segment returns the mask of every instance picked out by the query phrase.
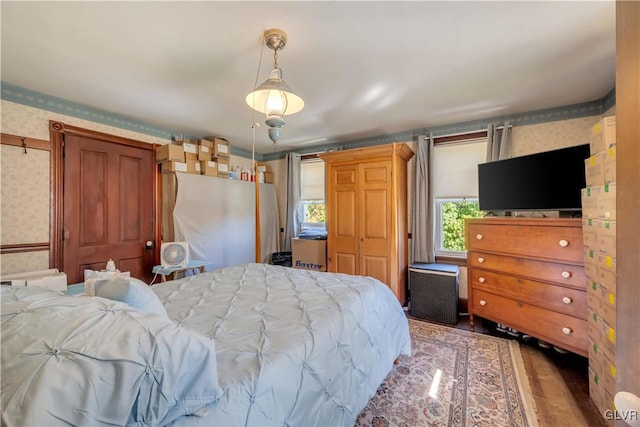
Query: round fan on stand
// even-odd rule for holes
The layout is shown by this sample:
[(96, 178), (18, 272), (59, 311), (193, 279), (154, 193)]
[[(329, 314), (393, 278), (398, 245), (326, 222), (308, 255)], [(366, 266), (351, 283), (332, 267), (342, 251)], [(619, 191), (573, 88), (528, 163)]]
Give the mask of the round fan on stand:
[(187, 242), (170, 242), (161, 244), (161, 263), (163, 267), (184, 267), (188, 265), (189, 261), (189, 250)]

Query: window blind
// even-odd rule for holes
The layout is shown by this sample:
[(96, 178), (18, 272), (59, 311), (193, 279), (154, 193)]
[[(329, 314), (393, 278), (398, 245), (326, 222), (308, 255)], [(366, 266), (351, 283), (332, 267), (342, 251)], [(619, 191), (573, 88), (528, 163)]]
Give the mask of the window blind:
[(323, 161), (312, 161), (301, 163), (301, 200), (325, 200), (325, 165)]
[(477, 164), (485, 162), (486, 156), (487, 138), (481, 138), (468, 141), (436, 145), (434, 149), (434, 198), (478, 198), (478, 181)]

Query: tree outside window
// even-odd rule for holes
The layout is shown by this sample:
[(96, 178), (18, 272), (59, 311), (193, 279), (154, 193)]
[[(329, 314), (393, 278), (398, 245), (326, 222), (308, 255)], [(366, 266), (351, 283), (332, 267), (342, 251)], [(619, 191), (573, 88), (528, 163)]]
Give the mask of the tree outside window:
[(459, 199), (453, 200), (441, 200), (437, 202), (439, 213), (439, 218), (441, 218), (438, 239), (439, 243), (439, 252), (444, 253), (448, 252), (452, 254), (462, 253), (466, 252), (464, 231), (465, 229), (464, 219), (482, 217), (483, 213), (479, 209), (479, 205), (477, 200), (465, 199)]

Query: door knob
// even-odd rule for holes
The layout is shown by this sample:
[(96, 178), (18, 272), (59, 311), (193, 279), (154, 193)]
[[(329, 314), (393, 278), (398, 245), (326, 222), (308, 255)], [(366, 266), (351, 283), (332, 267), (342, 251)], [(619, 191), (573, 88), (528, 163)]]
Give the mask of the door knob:
[(155, 245), (154, 241), (150, 240), (149, 240), (145, 242), (145, 248), (148, 249), (152, 249), (156, 246)]

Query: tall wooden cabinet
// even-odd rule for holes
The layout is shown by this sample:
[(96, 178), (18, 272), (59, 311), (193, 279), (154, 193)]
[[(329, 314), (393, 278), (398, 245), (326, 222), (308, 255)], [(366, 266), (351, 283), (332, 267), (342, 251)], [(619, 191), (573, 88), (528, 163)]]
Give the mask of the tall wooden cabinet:
[(406, 275), (408, 262), (407, 163), (415, 154), (405, 142), (377, 146), (325, 153), (319, 156), (326, 162), (326, 198), (328, 239), (327, 243), (328, 271), (373, 277), (388, 285), (403, 305), (406, 299)]

